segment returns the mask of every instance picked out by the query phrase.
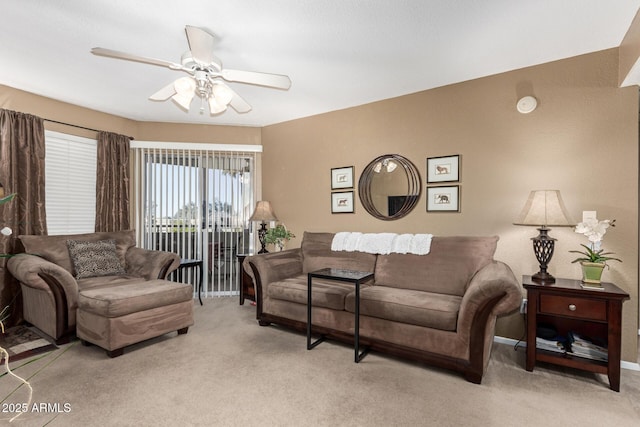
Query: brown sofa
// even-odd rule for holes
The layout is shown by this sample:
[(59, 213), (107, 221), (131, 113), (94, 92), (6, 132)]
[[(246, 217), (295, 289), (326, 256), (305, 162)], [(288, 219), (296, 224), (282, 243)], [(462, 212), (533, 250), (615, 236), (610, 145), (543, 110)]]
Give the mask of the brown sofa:
[[(256, 286), (257, 316), (260, 325), (279, 324), (306, 331), (307, 273), (324, 268), (333, 268), (374, 272), (374, 282), (363, 285), (360, 292), (360, 345), (374, 350), (412, 359), (461, 372), (469, 382), (480, 383), (488, 363), (494, 337), (496, 317), (517, 311), (522, 297), (520, 286), (508, 265), (493, 259), (498, 237), (433, 237), (429, 254), (421, 255), (393, 253), (386, 255), (330, 250), (334, 233), (314, 233), (304, 232), (301, 248), (247, 257), (243, 267), (253, 278)], [(313, 314), (313, 331), (344, 342), (353, 343), (355, 295), (353, 284), (314, 280), (312, 290)]]
[[(19, 238), (26, 252), (8, 259), (7, 267), (10, 272), (22, 285), (24, 319), (38, 328), (59, 342), (63, 342), (76, 333), (76, 318), (80, 291), (95, 288), (166, 278), (168, 274), (177, 268), (180, 262), (178, 255), (167, 252), (148, 250), (136, 247), (135, 232), (131, 230), (116, 232), (53, 236), (20, 235)], [(78, 278), (69, 251), (67, 240), (86, 242), (95, 242), (109, 240), (115, 240), (115, 252), (124, 270), (114, 274)]]

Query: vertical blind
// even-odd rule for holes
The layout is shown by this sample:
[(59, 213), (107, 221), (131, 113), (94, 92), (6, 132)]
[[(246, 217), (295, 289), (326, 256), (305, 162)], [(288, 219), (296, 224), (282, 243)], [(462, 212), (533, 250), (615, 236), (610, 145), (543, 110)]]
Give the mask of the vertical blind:
[[(253, 235), (250, 229), (249, 219), (254, 205), (255, 152), (195, 149), (137, 147), (133, 149), (135, 217), (138, 240), (144, 248), (176, 252), (182, 259), (203, 260), (203, 297), (237, 295), (239, 288), (239, 270), (236, 254), (247, 253), (252, 249)], [(189, 269), (182, 275), (184, 283), (193, 283), (197, 280), (195, 271)]]

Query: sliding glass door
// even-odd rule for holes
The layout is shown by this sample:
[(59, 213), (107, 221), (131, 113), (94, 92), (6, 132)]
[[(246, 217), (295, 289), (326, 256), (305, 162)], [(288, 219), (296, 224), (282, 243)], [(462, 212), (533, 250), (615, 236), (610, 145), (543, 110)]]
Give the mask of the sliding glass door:
[[(249, 228), (249, 219), (254, 202), (254, 175), (255, 153), (245, 152), (143, 148), (136, 148), (134, 152), (135, 170), (136, 225), (139, 240), (145, 248), (175, 252), (183, 259), (203, 260), (203, 296), (237, 295), (238, 291), (238, 270), (236, 254), (250, 252), (253, 238)], [(182, 280), (193, 284), (195, 272), (186, 270)]]

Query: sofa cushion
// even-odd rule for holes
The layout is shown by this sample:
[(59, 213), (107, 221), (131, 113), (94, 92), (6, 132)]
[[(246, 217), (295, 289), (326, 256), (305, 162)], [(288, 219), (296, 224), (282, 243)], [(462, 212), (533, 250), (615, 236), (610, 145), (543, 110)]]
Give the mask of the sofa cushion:
[(378, 255), (375, 271), (375, 284), (385, 286), (459, 296), (463, 295), (473, 275), (483, 267), (491, 262), (497, 246), (498, 237), (447, 236), (443, 237), (435, 236), (432, 240), (430, 253), (426, 255), (398, 254)]
[(94, 242), (75, 240), (67, 240), (67, 244), (70, 256), (75, 273), (75, 277), (79, 279), (83, 278), (104, 276), (121, 275), (125, 274), (125, 270), (116, 253), (116, 245), (114, 239), (96, 241)]
[[(312, 286), (312, 305), (315, 307), (323, 307), (343, 311), (345, 306), (345, 297), (354, 290), (354, 284), (348, 283), (314, 278)], [(268, 287), (268, 297), (275, 299), (283, 300), (306, 305), (308, 293), (307, 284), (307, 274), (303, 274), (295, 277), (276, 282), (270, 283)]]
[(112, 286), (117, 284), (132, 283), (140, 282), (141, 278), (140, 277), (125, 274), (125, 275), (106, 276), (92, 277), (83, 278), (77, 280), (78, 290), (80, 291), (85, 290), (96, 287), (108, 286)]
[[(463, 297), (428, 292), (379, 286), (371, 286), (360, 289), (360, 314), (383, 319), (447, 331), (456, 331), (458, 313)], [(346, 296), (345, 307), (347, 311), (355, 312), (355, 291)]]
[(306, 273), (318, 270), (324, 268), (335, 268), (348, 270), (365, 271), (374, 271), (376, 260), (376, 255), (360, 252), (332, 251), (331, 244), (335, 233), (324, 233), (304, 232), (303, 239), (301, 245), (303, 260), (303, 272)]
[(50, 236), (44, 235), (20, 235), (19, 238), (23, 245), (26, 253), (39, 256), (51, 262), (60, 266), (72, 274), (74, 273), (66, 242), (68, 240), (97, 241), (101, 240), (114, 239), (116, 242), (116, 252), (121, 263), (126, 269), (125, 254), (130, 247), (134, 247), (136, 243), (134, 230), (125, 230), (127, 231), (87, 233), (83, 234)]

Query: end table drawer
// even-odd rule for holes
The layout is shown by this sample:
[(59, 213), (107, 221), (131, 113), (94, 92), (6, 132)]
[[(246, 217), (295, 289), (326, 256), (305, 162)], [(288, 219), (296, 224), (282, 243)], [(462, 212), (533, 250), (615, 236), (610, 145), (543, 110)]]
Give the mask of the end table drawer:
[(599, 320), (607, 320), (607, 304), (605, 300), (599, 300), (575, 297), (568, 297), (546, 294), (548, 295), (540, 295), (540, 313), (545, 314), (551, 314), (567, 316), (586, 319)]

